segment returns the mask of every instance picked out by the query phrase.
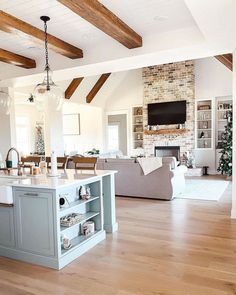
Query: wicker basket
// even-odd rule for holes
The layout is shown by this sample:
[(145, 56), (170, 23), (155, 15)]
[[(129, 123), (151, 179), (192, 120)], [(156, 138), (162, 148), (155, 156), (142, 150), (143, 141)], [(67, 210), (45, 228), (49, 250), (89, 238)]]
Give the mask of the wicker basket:
[(60, 222), (61, 226), (66, 227), (70, 227), (82, 221), (84, 217), (84, 215), (82, 214), (73, 213), (68, 215), (60, 219)]

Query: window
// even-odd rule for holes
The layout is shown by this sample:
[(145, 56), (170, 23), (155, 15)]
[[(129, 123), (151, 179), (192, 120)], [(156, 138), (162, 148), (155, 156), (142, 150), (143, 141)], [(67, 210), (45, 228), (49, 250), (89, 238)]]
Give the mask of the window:
[(25, 116), (17, 116), (16, 119), (16, 143), (18, 151), (24, 154), (29, 154), (30, 152), (30, 133), (29, 118)]
[(111, 151), (118, 151), (119, 149), (119, 125), (117, 124), (109, 124), (108, 127), (108, 150)]
[(80, 114), (64, 114), (63, 117), (63, 129), (64, 145), (64, 149), (66, 154), (75, 153), (79, 152), (78, 151), (79, 146), (80, 124)]

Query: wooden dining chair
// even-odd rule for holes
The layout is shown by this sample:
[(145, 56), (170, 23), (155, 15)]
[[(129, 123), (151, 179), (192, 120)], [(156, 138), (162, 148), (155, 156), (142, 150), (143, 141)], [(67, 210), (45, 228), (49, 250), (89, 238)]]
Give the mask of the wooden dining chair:
[(94, 170), (95, 172), (96, 168), (97, 160), (99, 158), (93, 157), (73, 157), (73, 162), (75, 165), (75, 169), (82, 170)]
[[(57, 167), (58, 169), (62, 169), (65, 170), (67, 166), (67, 164), (68, 158), (66, 157), (57, 157)], [(51, 166), (51, 157), (46, 157), (47, 168), (48, 167), (50, 170)]]
[(40, 161), (41, 163), (42, 157), (40, 156), (27, 156), (25, 157), (21, 157), (21, 166), (24, 168), (30, 168), (32, 165), (33, 163), (35, 166), (39, 166)]

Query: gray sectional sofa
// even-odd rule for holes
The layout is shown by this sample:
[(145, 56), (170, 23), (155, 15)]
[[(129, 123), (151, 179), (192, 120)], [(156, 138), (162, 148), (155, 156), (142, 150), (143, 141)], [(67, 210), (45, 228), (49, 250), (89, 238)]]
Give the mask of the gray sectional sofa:
[(135, 159), (98, 159), (97, 170), (117, 170), (115, 188), (116, 195), (149, 198), (167, 200), (171, 200), (177, 195), (183, 191), (185, 187), (185, 179), (184, 174), (188, 169), (184, 166), (177, 166), (177, 163), (175, 157), (163, 157), (163, 166), (156, 170), (145, 176), (140, 166)]

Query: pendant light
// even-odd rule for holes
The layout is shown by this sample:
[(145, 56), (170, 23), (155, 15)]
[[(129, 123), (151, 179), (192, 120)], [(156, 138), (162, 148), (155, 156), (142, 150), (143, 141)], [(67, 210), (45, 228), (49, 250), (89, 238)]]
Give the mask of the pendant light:
[(12, 104), (12, 100), (9, 94), (8, 93), (1, 90), (0, 91), (0, 113), (8, 115), (10, 114), (10, 109)]
[(35, 102), (36, 106), (39, 111), (44, 111), (47, 104), (52, 107), (56, 110), (60, 110), (63, 104), (64, 96), (64, 94), (60, 88), (53, 82), (52, 77), (52, 71), (51, 71), (49, 63), (48, 44), (47, 23), (50, 19), (48, 16), (41, 16), (40, 19), (44, 22), (45, 44), (45, 76), (43, 82), (38, 84), (37, 85), (34, 90), (34, 94)]

